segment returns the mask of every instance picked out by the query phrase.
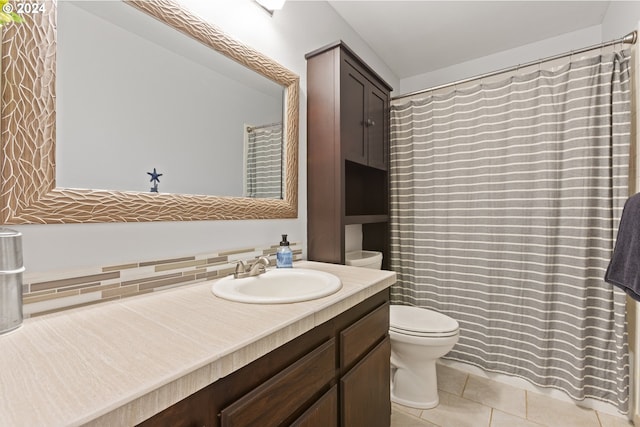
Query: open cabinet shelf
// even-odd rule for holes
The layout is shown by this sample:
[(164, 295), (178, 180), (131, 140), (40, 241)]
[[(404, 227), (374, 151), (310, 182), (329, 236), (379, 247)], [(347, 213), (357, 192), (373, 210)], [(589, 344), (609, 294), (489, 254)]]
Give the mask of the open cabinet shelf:
[(388, 215), (351, 215), (345, 216), (344, 223), (346, 225), (362, 224), (381, 223), (386, 223), (389, 219)]

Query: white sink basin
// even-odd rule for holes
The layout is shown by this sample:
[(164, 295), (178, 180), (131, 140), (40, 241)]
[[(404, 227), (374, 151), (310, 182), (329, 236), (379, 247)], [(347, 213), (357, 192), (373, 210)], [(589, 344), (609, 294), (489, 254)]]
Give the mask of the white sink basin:
[(229, 300), (246, 303), (265, 304), (290, 303), (311, 300), (327, 296), (336, 292), (343, 287), (340, 279), (332, 274), (315, 270), (296, 268), (274, 269), (260, 275), (251, 277), (236, 279), (232, 276), (228, 276), (217, 281), (212, 285), (212, 291), (214, 295)]

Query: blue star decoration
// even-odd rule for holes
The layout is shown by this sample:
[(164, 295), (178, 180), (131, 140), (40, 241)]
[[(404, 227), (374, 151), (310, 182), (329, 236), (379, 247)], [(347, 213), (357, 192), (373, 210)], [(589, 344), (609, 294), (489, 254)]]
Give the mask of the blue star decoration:
[(147, 172), (147, 174), (151, 176), (151, 180), (149, 181), (153, 183), (153, 185), (150, 189), (150, 192), (153, 192), (158, 193), (158, 183), (160, 182), (159, 177), (163, 175), (164, 174), (157, 173), (156, 168), (155, 169), (154, 167), (153, 172)]
[(164, 174), (158, 173), (157, 172), (155, 167), (153, 170), (153, 172), (147, 172), (147, 174), (151, 176), (151, 178), (150, 182), (160, 182), (159, 177), (163, 175)]

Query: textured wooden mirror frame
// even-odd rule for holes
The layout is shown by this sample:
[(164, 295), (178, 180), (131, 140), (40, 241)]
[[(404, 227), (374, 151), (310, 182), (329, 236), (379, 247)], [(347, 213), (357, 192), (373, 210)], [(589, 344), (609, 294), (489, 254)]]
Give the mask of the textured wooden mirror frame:
[(46, 0), (46, 13), (27, 16), (24, 24), (6, 24), (2, 36), (2, 105), (1, 110), (2, 178), (0, 220), (5, 224), (170, 221), (287, 218), (297, 218), (298, 190), (298, 139), (299, 77), (290, 71), (258, 52), (239, 43), (169, 0), (142, 1), (138, 0), (124, 0), (129, 4), (147, 13), (274, 81), (286, 87), (285, 195), (283, 200), (255, 199), (247, 198), (55, 188), (55, 145), (56, 133), (55, 88), (56, 62), (56, 1)]

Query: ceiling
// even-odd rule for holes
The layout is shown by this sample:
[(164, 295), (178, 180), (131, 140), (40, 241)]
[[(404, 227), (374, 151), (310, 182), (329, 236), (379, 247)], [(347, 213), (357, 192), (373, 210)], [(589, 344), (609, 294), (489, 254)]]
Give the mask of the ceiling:
[(343, 18), (370, 46), (399, 78), (403, 79), (563, 34), (601, 24), (611, 1), (435, 1), (371, 0), (367, 1), (331, 0), (328, 2)]

